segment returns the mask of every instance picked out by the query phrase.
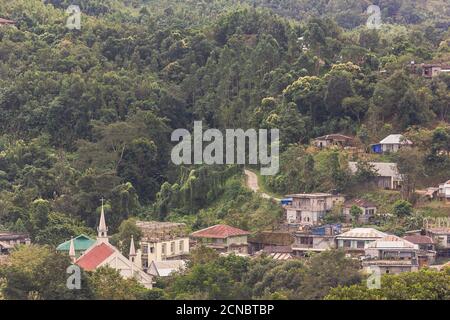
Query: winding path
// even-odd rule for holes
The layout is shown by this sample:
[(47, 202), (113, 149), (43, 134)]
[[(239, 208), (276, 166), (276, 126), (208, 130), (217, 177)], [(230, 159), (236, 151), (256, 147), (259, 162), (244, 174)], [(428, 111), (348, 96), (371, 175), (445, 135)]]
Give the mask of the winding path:
[(258, 179), (257, 175), (253, 172), (249, 170), (244, 170), (244, 172), (246, 176), (246, 183), (249, 188), (254, 192), (258, 193), (264, 198), (268, 199), (272, 199), (276, 201), (281, 201), (281, 199), (273, 197), (264, 192), (260, 192), (259, 189)]

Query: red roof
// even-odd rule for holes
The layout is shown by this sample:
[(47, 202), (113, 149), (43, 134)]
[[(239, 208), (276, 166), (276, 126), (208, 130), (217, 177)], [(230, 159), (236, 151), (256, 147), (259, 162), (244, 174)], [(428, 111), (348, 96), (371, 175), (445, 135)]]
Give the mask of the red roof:
[(422, 235), (410, 235), (408, 236), (407, 236), (402, 237), (406, 240), (415, 244), (433, 244), (433, 240), (431, 237)]
[(15, 21), (5, 19), (1, 18), (0, 19), (0, 24), (15, 24)]
[(95, 270), (97, 266), (101, 264), (106, 259), (114, 253), (114, 251), (111, 247), (104, 243), (96, 246), (88, 251), (77, 260), (76, 264), (85, 270), (90, 271)]
[(250, 233), (249, 232), (236, 228), (226, 225), (215, 225), (195, 232), (190, 235), (194, 237), (205, 238), (227, 238), (231, 236), (236, 236), (247, 235)]

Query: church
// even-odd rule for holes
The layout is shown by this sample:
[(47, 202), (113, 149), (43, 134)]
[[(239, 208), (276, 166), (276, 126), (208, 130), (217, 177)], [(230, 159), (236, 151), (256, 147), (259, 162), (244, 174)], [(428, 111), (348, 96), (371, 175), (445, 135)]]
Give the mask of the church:
[(145, 273), (136, 261), (137, 254), (136, 251), (133, 236), (131, 239), (129, 258), (125, 257), (117, 248), (110, 244), (107, 233), (108, 229), (106, 223), (103, 202), (102, 203), (101, 214), (98, 229), (97, 227), (98, 235), (96, 241), (77, 258), (79, 250), (76, 249), (75, 242), (73, 238), (69, 241), (69, 255), (74, 263), (86, 271), (93, 271), (100, 267), (105, 266), (118, 270), (122, 277), (126, 278), (130, 278), (134, 277), (137, 281), (145, 287), (151, 290), (153, 283), (153, 276)]

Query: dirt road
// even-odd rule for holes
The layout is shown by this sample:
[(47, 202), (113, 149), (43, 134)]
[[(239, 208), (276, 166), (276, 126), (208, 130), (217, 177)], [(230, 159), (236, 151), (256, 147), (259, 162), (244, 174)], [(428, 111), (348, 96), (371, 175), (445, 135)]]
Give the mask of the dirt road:
[(246, 177), (246, 181), (247, 185), (253, 192), (257, 192), (258, 193), (264, 198), (268, 199), (272, 199), (276, 201), (280, 201), (282, 200), (271, 196), (266, 193), (262, 192), (259, 191), (258, 177), (257, 176), (254, 172), (248, 170), (244, 170)]

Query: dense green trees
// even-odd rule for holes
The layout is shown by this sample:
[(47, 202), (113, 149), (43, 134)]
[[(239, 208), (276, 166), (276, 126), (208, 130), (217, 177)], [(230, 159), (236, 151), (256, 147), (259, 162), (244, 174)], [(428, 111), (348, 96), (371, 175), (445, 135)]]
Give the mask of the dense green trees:
[(358, 268), (358, 263), (345, 257), (344, 253), (339, 251), (332, 251), (319, 254), (314, 256), (307, 261), (294, 260), (288, 261), (276, 261), (265, 256), (255, 259), (248, 259), (232, 255), (225, 257), (214, 257), (209, 250), (201, 249), (201, 252), (194, 252), (195, 258), (189, 269), (183, 274), (171, 276), (163, 285), (169, 298), (182, 299), (190, 299), (194, 298), (205, 299), (255, 299), (259, 298), (268, 299), (320, 299), (327, 295), (330, 289), (342, 285), (349, 285), (358, 283), (362, 280)]
[(326, 296), (326, 299), (335, 300), (447, 300), (450, 298), (449, 294), (450, 290), (449, 286), (450, 282), (450, 268), (440, 271), (429, 269), (423, 269), (417, 272), (409, 272), (396, 275), (383, 275), (381, 281), (381, 285), (380, 289), (369, 289), (365, 283), (358, 284), (350, 286), (343, 286), (332, 289), (330, 293)]

